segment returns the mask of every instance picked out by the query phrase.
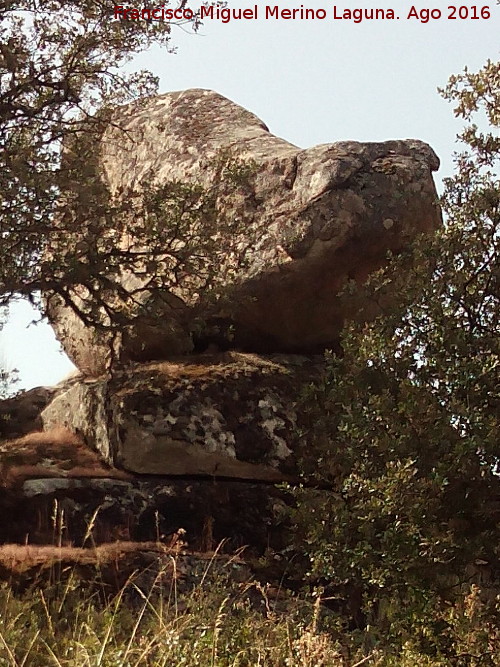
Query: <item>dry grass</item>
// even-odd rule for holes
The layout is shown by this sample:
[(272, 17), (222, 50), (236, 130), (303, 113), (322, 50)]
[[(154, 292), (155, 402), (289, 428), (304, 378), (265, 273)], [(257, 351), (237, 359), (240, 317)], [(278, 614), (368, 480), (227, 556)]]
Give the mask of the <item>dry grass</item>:
[[(81, 589), (76, 578), (67, 578), (62, 585), (31, 590), (21, 598), (6, 587), (0, 588), (0, 666), (5, 667), (45, 667), (52, 665), (59, 667), (259, 667), (348, 667), (332, 639), (316, 631), (318, 620), (314, 606), (308, 604), (306, 612), (302, 605), (291, 601), (287, 615), (275, 613), (271, 600), (252, 601), (248, 594), (250, 586), (231, 582), (231, 568), (235, 565), (228, 559), (226, 570), (214, 572), (214, 558), (206, 560), (200, 583), (181, 595), (177, 587), (175, 576), (164, 577), (165, 572), (159, 572), (148, 591), (136, 583), (135, 576), (130, 576), (123, 588), (111, 599), (104, 603)], [(45, 548), (30, 548), (32, 563), (47, 555)], [(98, 549), (104, 560), (114, 556), (114, 548), (109, 545)], [(4, 557), (19, 557), (19, 549), (11, 547), (4, 549)], [(170, 575), (176, 575), (177, 559), (172, 557)]]
[(139, 553), (147, 551), (165, 555), (178, 553), (178, 549), (158, 542), (115, 542), (103, 544), (93, 548), (83, 548), (67, 546), (41, 545), (30, 545), (8, 544), (0, 545), (0, 567), (13, 574), (24, 572), (35, 567), (51, 567), (62, 562), (75, 564), (87, 564), (104, 565), (118, 560), (129, 554)]
[(11, 488), (18, 486), (28, 479), (37, 478), (56, 478), (60, 477), (77, 478), (88, 478), (95, 477), (128, 480), (132, 477), (124, 472), (110, 467), (75, 434), (63, 427), (57, 427), (47, 431), (33, 432), (17, 439), (5, 441), (0, 445), (0, 477), (3, 488)]
[(39, 431), (30, 433), (24, 436), (12, 441), (16, 446), (29, 448), (30, 447), (37, 448), (40, 446), (61, 446), (70, 445), (79, 446), (84, 443), (78, 436), (65, 427), (61, 426), (47, 431)]
[[(131, 572), (114, 596), (100, 597), (80, 585), (77, 566), (69, 571), (53, 566), (55, 577), (25, 591), (21, 596), (6, 585), (0, 586), (0, 667), (188, 667), (375, 667), (447, 667), (451, 665), (499, 667), (500, 663), (499, 635), (482, 616), (479, 596), (473, 591), (463, 605), (446, 611), (451, 653), (464, 659), (452, 660), (438, 651), (421, 652), (414, 641), (396, 649), (375, 634), (365, 643), (361, 632), (349, 633), (340, 618), (326, 614), (319, 597), (312, 603), (288, 595), (285, 608), (277, 607), (268, 587), (255, 582), (238, 582), (231, 574), (236, 561), (229, 558), (220, 566), (214, 554), (203, 562), (195, 584), (181, 591), (178, 586), (181, 554), (172, 554), (168, 564), (145, 583), (140, 572)], [(13, 563), (18, 567), (69, 554), (85, 565), (88, 558), (98, 558), (105, 564), (116, 558), (118, 563), (141, 545), (127, 543), (118, 545), (105, 545), (89, 551), (7, 545), (0, 549), (0, 563)], [(168, 549), (155, 543), (145, 543), (142, 548), (163, 550), (168, 555)], [(434, 638), (426, 634), (427, 642)]]
[(174, 359), (167, 361), (158, 361), (142, 364), (138, 367), (140, 374), (146, 376), (155, 373), (169, 380), (187, 379), (192, 380), (209, 380), (227, 376), (236, 377), (246, 371), (260, 372), (264, 369), (276, 372), (282, 372), (286, 370), (282, 365), (264, 356), (255, 354), (232, 351), (228, 351), (215, 354), (208, 353), (196, 355), (192, 360), (184, 358), (178, 362)]

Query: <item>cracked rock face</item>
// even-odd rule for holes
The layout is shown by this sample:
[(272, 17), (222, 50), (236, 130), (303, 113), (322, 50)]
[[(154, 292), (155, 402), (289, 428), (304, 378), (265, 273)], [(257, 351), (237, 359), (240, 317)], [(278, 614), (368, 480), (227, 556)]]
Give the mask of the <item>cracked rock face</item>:
[[(360, 282), (383, 263), (388, 250), (399, 251), (418, 233), (436, 229), (441, 221), (432, 173), (440, 165), (431, 147), (417, 140), (360, 143), (352, 141), (321, 145), (303, 150), (273, 135), (256, 116), (213, 91), (196, 89), (157, 96), (143, 104), (120, 107), (102, 139), (100, 171), (112, 194), (117, 197), (131, 189), (140, 192), (143, 182), (158, 186), (176, 180), (209, 186), (215, 177), (211, 159), (228, 149), (240, 160), (256, 166), (249, 180), (250, 196), (236, 196), (225, 204), (228, 213), (240, 216), (247, 222), (248, 240), (252, 245), (245, 269), (233, 277), (227, 287), (228, 302), (224, 304), (224, 313), (213, 312), (213, 318), (232, 330), (232, 347), (246, 351), (309, 353), (336, 347), (342, 325), (353, 304), (338, 295), (348, 280)], [(165, 296), (166, 309), (156, 303), (158, 325), (141, 325), (140, 319), (123, 341), (123, 359), (143, 361), (189, 352), (193, 347), (194, 313), (189, 281)], [(49, 299), (49, 316), (68, 355), (86, 374), (97, 374), (103, 371), (110, 347), (91, 329), (85, 328), (72, 311), (54, 299)], [(365, 317), (374, 316), (373, 307), (365, 307)], [(124, 275), (123, 286), (131, 278)]]

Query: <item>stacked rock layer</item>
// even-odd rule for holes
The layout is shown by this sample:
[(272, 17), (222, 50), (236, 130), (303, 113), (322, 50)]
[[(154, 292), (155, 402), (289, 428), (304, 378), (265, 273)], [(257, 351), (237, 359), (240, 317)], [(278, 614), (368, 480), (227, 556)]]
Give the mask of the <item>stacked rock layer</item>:
[[(247, 250), (245, 263), (236, 271), (227, 270), (232, 258), (222, 259), (220, 270), (225, 277), (223, 306), (211, 304), (200, 330), (199, 299), (189, 275), (158, 297), (143, 289), (143, 312), (123, 332), (114, 368), (109, 363), (114, 340), (82, 320), (54, 294), (46, 294), (48, 313), (60, 341), (81, 373), (56, 388), (36, 390), (0, 405), (0, 507), (17, 515), (16, 524), (5, 523), (0, 541), (49, 541), (54, 505), (65, 514), (64, 539), (81, 546), (91, 524), (95, 543), (116, 539), (152, 540), (186, 531), (189, 544), (209, 549), (225, 537), (232, 546), (249, 544), (259, 551), (285, 544), (287, 493), (275, 483), (299, 481), (300, 456), (307, 450), (307, 424), (301, 406), (302, 391), (320, 378), (324, 368), (322, 350), (338, 347), (343, 322), (361, 308), (361, 318), (377, 315), (375, 306), (341, 294), (348, 281), (361, 284), (372, 271), (383, 264), (389, 251), (403, 250), (418, 233), (434, 231), (442, 222), (432, 175), (439, 162), (430, 147), (416, 140), (375, 143), (339, 142), (303, 150), (271, 134), (256, 116), (210, 90), (187, 90), (117, 109), (98, 150), (98, 176), (116, 200), (145, 186), (182, 182), (208, 189), (220, 175), (215, 165), (222, 151), (250, 167), (244, 189), (223, 200), (222, 220), (237, 218), (245, 222), (239, 241)], [(148, 276), (132, 276), (125, 267), (119, 277), (121, 290), (145, 287)], [(211, 344), (216, 322), (225, 351), (199, 352), (200, 346)], [(76, 285), (74, 299), (86, 298)]]

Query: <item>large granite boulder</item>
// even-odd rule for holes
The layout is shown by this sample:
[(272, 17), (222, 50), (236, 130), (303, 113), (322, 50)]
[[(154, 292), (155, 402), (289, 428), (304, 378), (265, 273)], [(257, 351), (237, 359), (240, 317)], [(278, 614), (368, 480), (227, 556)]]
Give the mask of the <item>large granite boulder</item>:
[[(55, 540), (79, 546), (116, 540), (165, 541), (182, 534), (194, 549), (209, 549), (228, 537), (231, 548), (249, 544), (258, 552), (286, 545), (290, 495), (282, 483), (300, 484), (300, 461), (309, 460), (304, 432), (310, 426), (299, 402), (303, 389), (323, 377), (325, 348), (336, 348), (343, 322), (362, 306), (360, 317), (369, 318), (377, 312), (373, 305), (341, 292), (348, 282), (359, 283), (384, 262), (388, 251), (400, 251), (420, 232), (433, 231), (441, 221), (432, 174), (439, 162), (429, 146), (414, 140), (377, 143), (344, 142), (302, 150), (272, 135), (257, 117), (212, 91), (194, 90), (162, 96), (116, 110), (89, 170), (98, 185), (104, 183), (115, 203), (137, 194), (139, 202), (147, 184), (166, 186), (174, 182), (211, 188), (223, 175), (217, 165), (224, 150), (249, 167), (242, 186), (219, 197), (215, 245), (224, 238), (224, 222), (242, 221), (232, 249), (245, 248), (245, 261), (240, 264), (222, 243), (215, 269), (222, 275), (223, 299), (206, 297), (195, 275), (179, 271), (174, 282), (157, 290), (146, 267), (151, 245), (135, 246), (134, 224), (142, 225), (141, 213), (126, 219), (132, 227), (100, 226), (105, 216), (79, 233), (70, 195), (53, 237), (59, 240), (61, 256), (74, 248), (81, 254), (74, 261), (75, 284), (92, 262), (84, 236), (91, 231), (94, 244), (120, 257), (115, 276), (105, 272), (101, 282), (78, 283), (63, 298), (46, 293), (48, 313), (65, 349), (82, 372), (54, 389), (38, 389), (0, 405), (0, 511), (16, 519), (1, 524), (0, 542), (48, 543)], [(135, 310), (113, 331), (105, 331), (106, 313), (133, 299)], [(127, 245), (141, 253), (136, 270), (121, 261)], [(167, 250), (176, 243), (163, 228), (155, 230)], [(93, 311), (104, 318), (92, 324), (78, 315)], [(65, 219), (75, 226), (74, 237), (65, 234)], [(196, 230), (186, 229), (188, 237), (196, 245)], [(46, 258), (57, 256), (57, 241)], [(185, 239), (186, 257), (194, 251)]]
[[(236, 216), (246, 223), (238, 243), (247, 249), (245, 264), (237, 271), (227, 270), (234, 257), (221, 260), (221, 272), (227, 271), (223, 308), (212, 307), (200, 332), (199, 290), (192, 276), (176, 276), (176, 285), (159, 296), (141, 292), (143, 318), (122, 329), (119, 354), (123, 360), (145, 361), (188, 352), (214, 341), (243, 351), (311, 353), (336, 346), (344, 318), (353, 314), (353, 304), (338, 294), (349, 280), (361, 282), (384, 262), (387, 252), (401, 250), (420, 232), (433, 230), (442, 222), (432, 175), (440, 163), (430, 146), (416, 140), (361, 143), (350, 141), (322, 145), (303, 150), (273, 135), (259, 118), (218, 94), (209, 90), (194, 89), (160, 96), (116, 110), (98, 151), (97, 177), (102, 178), (115, 201), (142, 191), (145, 184), (159, 186), (178, 181), (209, 187), (220, 175), (215, 165), (221, 153), (229, 150), (237, 159), (252, 166), (244, 189), (223, 200), (224, 220)], [(83, 324), (77, 314), (57, 296), (48, 294), (48, 314), (65, 350), (76, 365), (88, 375), (101, 374), (107, 366), (113, 345), (111, 337)], [(123, 271), (121, 286), (130, 291), (145, 287), (148, 277), (132, 276), (129, 269)], [(84, 302), (89, 294), (76, 286), (72, 298)], [(364, 309), (366, 318), (374, 315), (372, 303)]]

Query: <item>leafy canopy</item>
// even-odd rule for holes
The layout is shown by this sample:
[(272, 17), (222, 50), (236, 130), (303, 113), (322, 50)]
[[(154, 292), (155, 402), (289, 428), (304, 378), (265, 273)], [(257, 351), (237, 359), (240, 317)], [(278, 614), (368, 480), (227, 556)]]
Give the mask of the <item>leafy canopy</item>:
[[(157, 43), (170, 50), (171, 24), (164, 21), (114, 19), (112, 3), (102, 1), (30, 0), (3, 3), (0, 9), (0, 203), (0, 304), (8, 304), (11, 299), (26, 295), (43, 311), (40, 295), (71, 310), (88, 326), (117, 333), (138, 320), (157, 319), (156, 303), (168, 304), (168, 290), (189, 290), (194, 304), (204, 295), (214, 293), (244, 265), (251, 240), (244, 236), (245, 220), (224, 210), (223, 203), (237, 192), (243, 197), (252, 165), (240, 165), (229, 155), (219, 155), (212, 166), (216, 175), (210, 187), (177, 182), (151, 188), (146, 177), (140, 192), (122, 192), (112, 199), (103, 180), (99, 148), (107, 127), (123, 133), (122, 122), (135, 106), (120, 114), (116, 107), (133, 101), (138, 105), (157, 90), (157, 78), (145, 71), (125, 75), (123, 66), (137, 53)], [(196, 31), (199, 21), (195, 15), (190, 26)]]
[[(157, 43), (171, 50), (171, 23), (165, 21), (115, 20), (113, 14), (113, 4), (103, 0), (87, 0), (76, 2), (69, 0), (4, 0), (0, 4), (0, 248), (0, 300), (6, 304), (13, 295), (34, 296), (41, 290), (75, 282), (74, 268), (78, 256), (55, 258), (51, 252), (58, 237), (78, 229), (78, 225), (94, 225), (92, 233), (100, 233), (98, 222), (114, 212), (104, 190), (92, 170), (97, 144), (110, 118), (109, 110), (121, 104), (144, 98), (157, 90), (157, 79), (149, 72), (124, 73), (124, 66), (137, 53)], [(69, 226), (63, 219), (69, 204), (64, 192), (72, 192), (71, 199), (81, 207)], [(61, 160), (63, 139), (79, 160)], [(93, 267), (93, 275), (107, 269), (104, 262)], [(190, 24), (195, 31), (198, 24), (195, 16)]]

